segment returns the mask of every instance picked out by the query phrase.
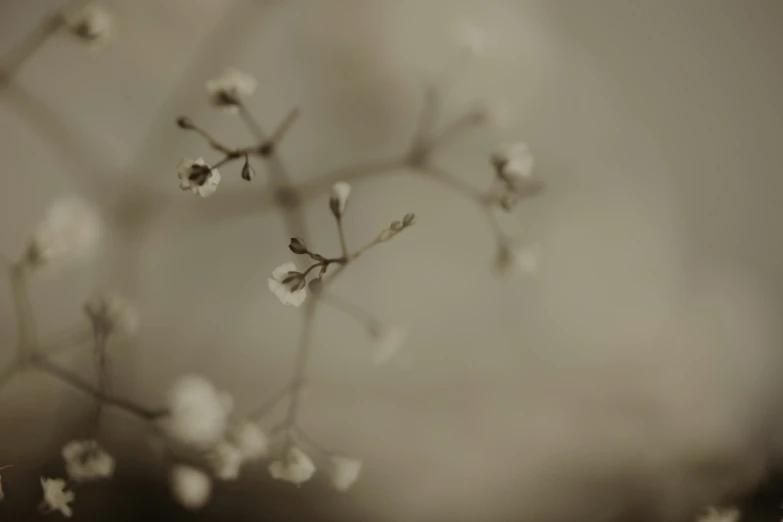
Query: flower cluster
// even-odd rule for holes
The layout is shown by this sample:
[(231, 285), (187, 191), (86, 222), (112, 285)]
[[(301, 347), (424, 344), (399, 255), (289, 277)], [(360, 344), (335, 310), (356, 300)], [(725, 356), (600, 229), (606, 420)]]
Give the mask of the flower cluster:
[(491, 155), (490, 160), (499, 181), (499, 191), (493, 195), (503, 209), (510, 210), (522, 199), (537, 195), (544, 188), (541, 183), (533, 179), (533, 171), (536, 164), (527, 144), (520, 142), (503, 145)]

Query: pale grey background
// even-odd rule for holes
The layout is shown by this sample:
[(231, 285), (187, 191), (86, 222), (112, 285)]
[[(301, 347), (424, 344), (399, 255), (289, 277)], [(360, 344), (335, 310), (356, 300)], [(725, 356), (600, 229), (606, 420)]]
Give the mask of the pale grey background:
[[(477, 209), (444, 188), (404, 174), (356, 184), (347, 223), (348, 240), (355, 245), (406, 212), (416, 211), (420, 224), (360, 261), (341, 280), (335, 290), (392, 322), (409, 325), (412, 335), (396, 362), (376, 368), (364, 333), (337, 310), (319, 313), (309, 392), (301, 422), (318, 440), (364, 459), (366, 472), (356, 488), (338, 502), (358, 516), (380, 520), (612, 518), (638, 506), (653, 519), (679, 519), (701, 505), (753, 484), (773, 465), (778, 441), (781, 271), (780, 144), (783, 133), (783, 9), (778, 1), (578, 1), (347, 0), (303, 1), (112, 0), (105, 3), (118, 17), (119, 39), (100, 53), (89, 53), (63, 35), (53, 38), (19, 73), (17, 86), (0, 97), (0, 153), (5, 191), (0, 191), (0, 250), (16, 254), (47, 204), (60, 195), (77, 192), (100, 203), (113, 226), (101, 256), (93, 265), (34, 282), (32, 295), (43, 334), (80, 321), (80, 302), (96, 287), (119, 289), (139, 302), (144, 324), (137, 341), (112, 346), (117, 390), (148, 404), (159, 404), (171, 379), (186, 371), (206, 374), (248, 410), (286, 381), (297, 337), (299, 315), (269, 294), (265, 277), (289, 256), (281, 218), (273, 212), (253, 209), (262, 176), (248, 186), (231, 167), (214, 197), (204, 201), (178, 191), (175, 168), (182, 156), (215, 158), (195, 136), (178, 131), (172, 120), (184, 113), (238, 144), (249, 138), (238, 120), (207, 107), (203, 81), (234, 64), (260, 79), (250, 107), (269, 128), (294, 105), (304, 111), (280, 152), (298, 180), (338, 166), (401, 151), (414, 128), (424, 80), (454, 57), (454, 28), (466, 21), (489, 30), (495, 43), (486, 55), (465, 66), (449, 98), (447, 116), (480, 99), (504, 108), (508, 124), (467, 135), (443, 153), (441, 162), (466, 181), (483, 187), (492, 179), (486, 157), (498, 140), (528, 140), (550, 190), (502, 220), (508, 231), (543, 246), (542, 268), (535, 278), (509, 282), (492, 276), (493, 241)], [(3, 479), (9, 492), (17, 481), (33, 482), (64, 439), (75, 435), (87, 401), (44, 377), (26, 376), (4, 390), (0, 404), (0, 459), (23, 469)], [(0, 7), (0, 50), (13, 45), (55, 2), (4, 1)], [(119, 413), (105, 424), (110, 447), (133, 462), (154, 461), (138, 422)], [(323, 196), (306, 209), (317, 247), (336, 250), (336, 237)], [(255, 482), (265, 475), (259, 466), (229, 492), (240, 506), (265, 506)], [(10, 359), (15, 335), (10, 303), (0, 300), (3, 344), (0, 360)], [(82, 352), (64, 360), (88, 373), (90, 359)]]

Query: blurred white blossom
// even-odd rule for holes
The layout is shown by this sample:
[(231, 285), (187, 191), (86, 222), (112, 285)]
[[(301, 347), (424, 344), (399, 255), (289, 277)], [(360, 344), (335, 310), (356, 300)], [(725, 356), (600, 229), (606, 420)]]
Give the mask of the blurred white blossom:
[(329, 463), (326, 470), (332, 484), (338, 491), (346, 491), (351, 488), (358, 478), (362, 468), (362, 461), (342, 456), (333, 455), (329, 457)]
[(70, 518), (73, 513), (71, 508), (68, 504), (74, 501), (76, 495), (71, 491), (65, 491), (66, 481), (63, 479), (56, 479), (41, 477), (40, 480), (43, 491), (43, 500), (41, 506), (43, 511), (47, 512), (58, 511), (64, 516)]
[(742, 513), (736, 507), (728, 507), (720, 508), (713, 506), (709, 506), (702, 515), (698, 517), (697, 522), (739, 522)]
[(220, 441), (207, 455), (207, 459), (213, 472), (218, 479), (223, 480), (237, 480), (243, 460), (242, 455), (238, 448), (231, 444), (225, 441)]
[(374, 352), (373, 359), (376, 364), (381, 364), (385, 363), (398, 353), (407, 338), (407, 329), (396, 326), (379, 326), (371, 331), (374, 343)]
[(519, 248), (514, 248), (506, 244), (501, 244), (498, 249), (495, 261), (495, 270), (497, 274), (505, 276), (522, 275), (530, 275), (537, 272), (540, 262), (541, 253), (540, 248), (536, 245), (531, 245)]
[[(307, 296), (305, 279), (297, 270), (296, 265), (292, 262), (287, 262), (274, 269), (272, 274), (272, 278), (268, 278), (268, 286), (271, 292), (285, 305), (291, 305), (298, 308), (305, 300)], [(293, 275), (294, 273), (299, 274), (299, 276)]]
[(100, 323), (108, 332), (132, 335), (138, 331), (140, 321), (138, 311), (132, 302), (119, 295), (113, 294), (96, 294), (87, 301), (84, 306), (84, 310), (92, 320)]
[(180, 179), (179, 188), (184, 191), (189, 191), (202, 197), (207, 197), (211, 195), (216, 191), (221, 179), (219, 171), (210, 167), (201, 157), (195, 160), (185, 158), (181, 161), (178, 167), (178, 178)]
[(535, 164), (535, 160), (527, 144), (522, 142), (517, 142), (512, 144), (505, 144), (500, 147), (492, 154), (491, 158), (492, 162), (496, 169), (498, 176), (508, 182), (523, 181), (531, 177)]
[(172, 492), (176, 500), (184, 507), (191, 510), (197, 510), (203, 507), (210, 499), (212, 487), (212, 482), (210, 478), (206, 473), (199, 469), (188, 465), (177, 465), (172, 467), (170, 475), (170, 480)]
[(269, 443), (267, 437), (260, 427), (252, 422), (244, 421), (235, 424), (230, 430), (228, 438), (237, 449), (242, 457), (243, 461), (249, 461), (258, 459), (264, 457), (268, 452)]
[(309, 480), (315, 472), (315, 466), (313, 462), (300, 448), (293, 445), (282, 460), (276, 460), (269, 464), (268, 469), (271, 476), (275, 479), (290, 482), (296, 484), (300, 484)]
[(37, 227), (26, 249), (24, 260), (30, 267), (61, 267), (86, 260), (93, 255), (103, 234), (103, 224), (97, 212), (92, 206), (77, 198), (65, 198), (55, 202), (48, 210), (44, 218)]
[(75, 440), (66, 444), (62, 450), (62, 455), (65, 462), (67, 473), (70, 479), (79, 482), (84, 482), (107, 478), (113, 475), (115, 467), (115, 460), (93, 440)]
[(337, 182), (332, 187), (332, 192), (330, 200), (330, 207), (333, 213), (337, 217), (341, 217), (345, 212), (351, 190), (351, 186), (345, 182)]
[(218, 76), (206, 82), (205, 87), (208, 94), (210, 103), (214, 106), (225, 110), (229, 112), (237, 112), (243, 98), (252, 95), (256, 88), (257, 83), (254, 77), (249, 74), (234, 68), (227, 68)]
[(203, 378), (196, 376), (184, 376), (175, 381), (168, 393), (167, 402), (170, 415), (162, 421), (163, 428), (169, 436), (180, 442), (199, 448), (207, 449), (212, 447), (222, 439), (230, 413), (233, 408), (233, 402), (228, 394), (219, 392), (210, 382)]
[(116, 28), (113, 17), (103, 6), (95, 4), (91, 4), (86, 6), (74, 14), (66, 17), (66, 23), (70, 32), (83, 42), (88, 44), (91, 48), (99, 48), (111, 40), (116, 34)]

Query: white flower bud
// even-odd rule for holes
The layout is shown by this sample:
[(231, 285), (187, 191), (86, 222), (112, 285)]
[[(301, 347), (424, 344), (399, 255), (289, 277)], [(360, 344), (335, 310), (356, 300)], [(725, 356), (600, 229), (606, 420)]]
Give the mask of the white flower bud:
[(332, 187), (332, 194), (330, 200), (330, 209), (335, 217), (339, 218), (344, 215), (351, 190), (351, 186), (345, 182), (337, 182)]
[(346, 491), (351, 488), (358, 478), (362, 467), (362, 462), (358, 460), (342, 456), (333, 455), (329, 457), (329, 463), (326, 469), (333, 487), (339, 491)]
[(186, 376), (178, 379), (171, 387), (168, 394), (168, 402), (169, 416), (161, 421), (164, 429), (168, 435), (176, 440), (194, 447), (205, 449), (213, 447), (222, 437), (227, 425), (229, 415), (233, 407), (232, 402), (227, 394), (221, 393), (207, 380), (196, 376)]
[(211, 496), (212, 486), (212, 482), (210, 478), (206, 473), (199, 469), (191, 466), (183, 465), (176, 465), (171, 469), (170, 480), (172, 492), (175, 498), (181, 505), (187, 509), (195, 511), (206, 505)]
[(272, 274), (272, 278), (268, 278), (268, 286), (270, 290), (283, 304), (298, 307), (305, 301), (307, 294), (305, 278), (299, 273), (295, 264), (290, 262), (281, 265), (274, 269)]
[(61, 451), (69, 478), (77, 482), (87, 482), (112, 477), (115, 467), (115, 460), (93, 440), (75, 440), (66, 444)]
[(275, 479), (290, 482), (296, 484), (300, 484), (309, 480), (315, 472), (315, 464), (300, 448), (293, 446), (283, 460), (278, 460), (274, 461), (268, 466), (268, 470), (271, 476)]
[(257, 85), (255, 78), (249, 74), (234, 68), (227, 68), (217, 77), (206, 82), (205, 87), (211, 104), (228, 112), (237, 113), (243, 97), (247, 97), (253, 94)]

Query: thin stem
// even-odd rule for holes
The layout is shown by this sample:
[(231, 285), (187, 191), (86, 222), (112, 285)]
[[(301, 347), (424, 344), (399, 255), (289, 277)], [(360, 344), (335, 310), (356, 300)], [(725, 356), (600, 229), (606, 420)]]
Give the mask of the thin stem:
[(240, 116), (250, 131), (260, 144), (268, 141), (268, 136), (261, 126), (260, 124), (250, 112), (244, 103), (240, 101), (238, 107)]
[(371, 330), (380, 326), (381, 322), (371, 313), (343, 297), (330, 293), (324, 293), (322, 296), (324, 303), (344, 312)]
[(0, 66), (0, 85), (11, 79), (26, 61), (33, 56), (38, 49), (61, 27), (64, 25), (65, 21), (61, 14), (57, 13), (56, 14), (47, 16), (14, 47), (2, 58)]
[(354, 182), (371, 176), (389, 173), (405, 168), (408, 163), (404, 156), (395, 157), (357, 164), (313, 176), (307, 181), (297, 184), (296, 188), (300, 195), (304, 198), (313, 196), (331, 188), (333, 184), (339, 181)]
[(265, 416), (283, 399), (292, 391), (292, 386), (290, 383), (285, 386), (276, 392), (268, 399), (264, 403), (248, 414), (248, 418), (254, 421), (259, 421)]
[(76, 348), (94, 339), (94, 335), (90, 330), (80, 326), (79, 328), (60, 334), (52, 340), (41, 343), (40, 352), (44, 353), (47, 357), (51, 357), (55, 355), (59, 355), (71, 349)]
[(423, 149), (424, 145), (430, 140), (430, 135), (439, 118), (440, 99), (439, 99), (436, 85), (429, 84), (425, 89), (425, 95), (422, 109), (420, 113), (420, 117), (414, 138), (412, 142), (412, 150)]
[[(101, 325), (96, 323), (94, 326), (94, 362), (98, 392), (103, 396), (107, 395), (110, 386), (108, 370), (108, 363), (106, 351), (107, 335), (106, 331)], [(98, 397), (94, 421), (94, 430), (97, 431), (102, 412), (103, 403)]]
[(36, 330), (35, 317), (32, 306), (29, 300), (27, 289), (27, 278), (24, 264), (18, 263), (11, 267), (9, 276), (12, 293), (13, 302), (17, 318), (18, 328), (18, 351), (17, 355), (20, 361), (24, 361), (35, 354), (36, 341), (35, 334)]
[(475, 201), (483, 206), (484, 194), (480, 190), (435, 166), (429, 165), (426, 167), (415, 171), (421, 174), (428, 178), (436, 180), (452, 188), (466, 197)]
[(291, 388), (289, 405), (283, 425), (287, 428), (291, 427), (295, 424), (296, 418), (300, 404), (302, 383), (303, 383), (311, 347), (312, 330), (315, 310), (319, 298), (313, 297), (308, 303), (304, 311), (303, 318), (303, 326), (294, 364), (294, 370), (291, 382)]
[(293, 108), (285, 117), (274, 131), (269, 141), (274, 145), (279, 144), (285, 135), (298, 118), (300, 114), (299, 108)]
[(150, 421), (165, 416), (168, 412), (165, 410), (152, 410), (137, 404), (130, 400), (103, 393), (79, 377), (73, 374), (44, 358), (39, 357), (35, 359), (35, 366), (43, 372), (54, 377), (76, 389), (94, 397), (102, 402), (106, 405), (113, 406), (139, 417), (145, 420)]
[(338, 231), (341, 249), (342, 254), (343, 258), (348, 258), (348, 250), (345, 235), (344, 227), (343, 223), (342, 216), (336, 216), (336, 220)]

